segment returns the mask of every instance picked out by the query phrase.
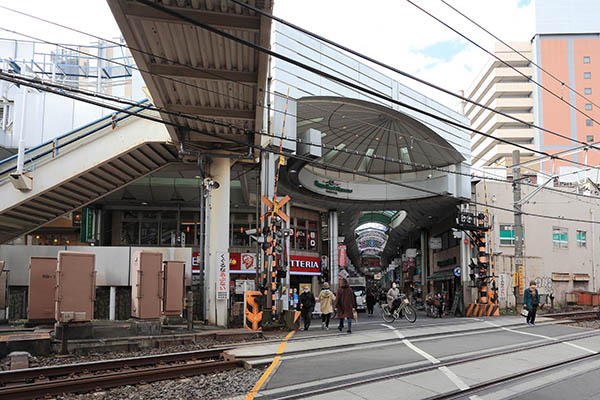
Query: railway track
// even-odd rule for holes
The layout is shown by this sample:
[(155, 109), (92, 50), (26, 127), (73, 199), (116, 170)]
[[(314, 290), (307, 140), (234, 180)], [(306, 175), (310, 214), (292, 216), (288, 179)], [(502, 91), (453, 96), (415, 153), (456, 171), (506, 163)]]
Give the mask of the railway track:
[(227, 370), (244, 366), (244, 360), (222, 361), (222, 349), (216, 350), (212, 349), (141, 357), (98, 361), (94, 362), (0, 372), (0, 399), (12, 400), (31, 399), (60, 394), (86, 392), (99, 389), (107, 389), (116, 387), (196, 375)]
[[(600, 335), (597, 331), (565, 337), (534, 344), (521, 346), (493, 353), (465, 357), (412, 369), (403, 369), (399, 367), (398, 372), (388, 373), (380, 375), (364, 377), (359, 379), (349, 379), (333, 384), (316, 385), (312, 387), (307, 387), (300, 392), (290, 391), (271, 394), (264, 394), (259, 397), (265, 400), (269, 399), (286, 400), (306, 398), (348, 389), (355, 387), (397, 378), (402, 378), (421, 373), (435, 370), (441, 367), (450, 367), (466, 363), (514, 353), (519, 353), (525, 351)], [(516, 379), (555, 368), (566, 363), (572, 363), (595, 357), (600, 357), (600, 354), (590, 354), (577, 357), (570, 360), (555, 363), (492, 381), (473, 386), (466, 390), (459, 390), (432, 397), (426, 400), (439, 400), (463, 398), (466, 394), (477, 392), (512, 379)]]

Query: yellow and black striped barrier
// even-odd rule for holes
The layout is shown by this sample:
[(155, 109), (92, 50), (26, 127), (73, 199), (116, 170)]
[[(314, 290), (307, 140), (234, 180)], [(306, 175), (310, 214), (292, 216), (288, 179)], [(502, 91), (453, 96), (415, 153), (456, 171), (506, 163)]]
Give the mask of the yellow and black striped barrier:
[(499, 306), (494, 304), (466, 304), (466, 317), (476, 317), (495, 316), (499, 316), (500, 314), (499, 310)]

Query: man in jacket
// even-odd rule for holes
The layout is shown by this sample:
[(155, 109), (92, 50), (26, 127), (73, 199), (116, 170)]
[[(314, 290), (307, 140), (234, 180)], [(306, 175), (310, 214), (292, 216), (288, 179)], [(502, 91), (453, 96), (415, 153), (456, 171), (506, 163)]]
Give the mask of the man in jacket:
[(524, 291), (524, 300), (523, 300), (525, 308), (529, 311), (526, 320), (527, 324), (535, 326), (535, 319), (537, 310), (540, 300), (539, 294), (536, 288), (536, 282), (531, 280), (529, 288)]
[(299, 300), (301, 309), (301, 313), (304, 324), (304, 331), (308, 330), (310, 326), (312, 317), (312, 312), (314, 308), (315, 303), (315, 299), (313, 294), (309, 290), (308, 286), (304, 286), (303, 292), (300, 296)]
[(329, 324), (331, 316), (333, 312), (333, 304), (335, 297), (329, 288), (329, 283), (325, 282), (320, 293), (318, 298), (319, 300), (322, 317), (322, 329), (329, 330)]

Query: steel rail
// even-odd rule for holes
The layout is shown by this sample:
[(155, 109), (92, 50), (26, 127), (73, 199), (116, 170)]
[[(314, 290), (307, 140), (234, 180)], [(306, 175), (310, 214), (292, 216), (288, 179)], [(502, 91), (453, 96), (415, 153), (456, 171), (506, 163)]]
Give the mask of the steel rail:
[(0, 389), (0, 398), (4, 400), (19, 400), (32, 399), (64, 393), (85, 392), (100, 388), (105, 389), (121, 386), (138, 384), (142, 382), (146, 383), (218, 371), (223, 371), (244, 366), (244, 361), (218, 361), (216, 362), (201, 362), (168, 366), (161, 366), (150, 368), (117, 372), (106, 374), (72, 378), (45, 382), (33, 383), (7, 387)]
[[(296, 390), (291, 390), (286, 392), (261, 395), (261, 399), (276, 399), (281, 400), (300, 399), (343, 390), (358, 386), (379, 382), (386, 380), (405, 377), (420, 373), (432, 371), (442, 367), (449, 367), (470, 362), (477, 361), (503, 355), (506, 355), (553, 345), (571, 341), (583, 339), (596, 336), (600, 336), (600, 333), (595, 332), (585, 334), (569, 336), (554, 340), (548, 340), (542, 343), (522, 346), (490, 354), (481, 354), (471, 357), (459, 358), (459, 359), (427, 365), (419, 368), (410, 369), (406, 369), (396, 372), (356, 379), (349, 379), (338, 384), (333, 384), (329, 383), (315, 386), (313, 389), (309, 388), (305, 388), (300, 392)], [(570, 360), (554, 363), (550, 366), (559, 365), (564, 365), (565, 363), (577, 361), (596, 356), (600, 356), (600, 353), (596, 353), (578, 357)], [(469, 390), (456, 391), (439, 396), (457, 396), (462, 398)], [(439, 397), (439, 400), (446, 399), (446, 397)], [(427, 400), (438, 399), (438, 396)], [(472, 386), (474, 390), (478, 386)], [(544, 368), (539, 366), (537, 369)]]
[(426, 398), (425, 400), (446, 400), (463, 398), (466, 396), (471, 396), (484, 390), (490, 389), (513, 381), (534, 375), (550, 371), (554, 369), (566, 366), (595, 358), (600, 357), (600, 353), (596, 353), (594, 354), (588, 354), (570, 359), (566, 361), (561, 361), (547, 365), (534, 368), (524, 371), (488, 381), (473, 385), (469, 389), (461, 390), (455, 390), (451, 392), (437, 395)]
[[(230, 348), (213, 349), (163, 354), (147, 356), (105, 360), (83, 363), (75, 363), (62, 365), (4, 371), (0, 372), (0, 385), (5, 385), (9, 383), (29, 381), (41, 377), (48, 378), (52, 377), (65, 376), (76, 373), (83, 373), (137, 367), (141, 367), (156, 364), (161, 364), (173, 362), (195, 360), (203, 360), (215, 358), (221, 358), (222, 352)], [(2, 398), (1, 391), (0, 398)]]

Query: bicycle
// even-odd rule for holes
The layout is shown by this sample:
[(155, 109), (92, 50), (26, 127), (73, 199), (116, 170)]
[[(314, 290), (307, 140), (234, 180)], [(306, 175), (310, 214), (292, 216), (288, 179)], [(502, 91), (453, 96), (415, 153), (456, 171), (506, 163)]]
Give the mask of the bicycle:
[(390, 311), (390, 306), (386, 303), (382, 304), (382, 315), (385, 322), (391, 323), (403, 316), (408, 322), (414, 323), (417, 318), (417, 314), (415, 309), (410, 303), (407, 297), (401, 294), (399, 297), (400, 301), (400, 304), (392, 314)]

